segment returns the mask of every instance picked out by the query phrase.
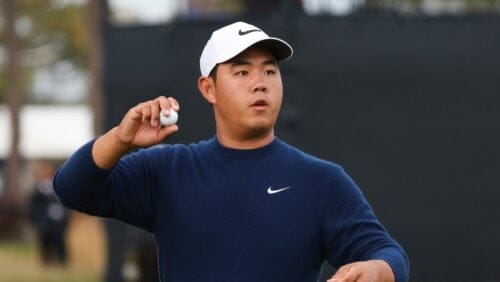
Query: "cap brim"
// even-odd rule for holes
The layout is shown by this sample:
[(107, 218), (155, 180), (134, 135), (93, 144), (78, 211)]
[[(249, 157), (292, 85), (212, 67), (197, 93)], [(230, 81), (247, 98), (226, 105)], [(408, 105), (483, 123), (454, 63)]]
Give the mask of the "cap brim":
[(268, 49), (272, 51), (278, 61), (286, 60), (286, 59), (290, 58), (293, 54), (293, 50), (291, 46), (289, 44), (282, 40), (278, 38), (271, 37), (257, 42), (252, 45), (253, 46), (257, 44), (261, 45)]
[(289, 44), (282, 40), (278, 38), (272, 37), (267, 37), (267, 38), (254, 42), (247, 47), (239, 51), (235, 54), (230, 54), (227, 58), (223, 58), (219, 63), (223, 63), (228, 61), (237, 56), (246, 50), (256, 45), (259, 45), (271, 51), (275, 57), (277, 61), (285, 60), (291, 57), (293, 53), (293, 49)]

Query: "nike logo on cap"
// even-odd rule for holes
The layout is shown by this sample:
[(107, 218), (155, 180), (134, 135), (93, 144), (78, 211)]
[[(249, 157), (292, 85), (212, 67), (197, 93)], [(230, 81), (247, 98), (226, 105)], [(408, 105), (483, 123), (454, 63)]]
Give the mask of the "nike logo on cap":
[(274, 190), (273, 191), (272, 186), (269, 186), (267, 190), (268, 195), (269, 194), (273, 194), (281, 192), (291, 188), (290, 186), (283, 188)]
[(243, 31), (240, 29), (238, 33), (240, 36), (245, 35), (252, 32), (261, 32), (261, 30), (257, 29), (252, 29), (244, 31)]

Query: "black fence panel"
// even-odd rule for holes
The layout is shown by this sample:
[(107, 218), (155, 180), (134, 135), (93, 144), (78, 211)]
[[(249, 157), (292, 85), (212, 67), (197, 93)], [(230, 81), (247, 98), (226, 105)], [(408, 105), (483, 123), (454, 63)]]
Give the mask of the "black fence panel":
[[(248, 20), (272, 34), (289, 41), (295, 49), (294, 58), (281, 64), (285, 88), (284, 104), (276, 131), (280, 138), (308, 152), (342, 165), (357, 182), (389, 231), (406, 249), (411, 261), (411, 281), (499, 281), (498, 256), (500, 249), (499, 199), (500, 149), (500, 17), (494, 16), (407, 18), (393, 16), (309, 17), (299, 14), (292, 17), (286, 15)], [(106, 128), (114, 126), (128, 109), (140, 101), (162, 95), (175, 96), (181, 103), (180, 132), (169, 141), (187, 143), (212, 137), (215, 133), (211, 109), (196, 89), (201, 51), (212, 30), (227, 23), (219, 21), (181, 21), (169, 25), (142, 27), (106, 27), (105, 45)]]

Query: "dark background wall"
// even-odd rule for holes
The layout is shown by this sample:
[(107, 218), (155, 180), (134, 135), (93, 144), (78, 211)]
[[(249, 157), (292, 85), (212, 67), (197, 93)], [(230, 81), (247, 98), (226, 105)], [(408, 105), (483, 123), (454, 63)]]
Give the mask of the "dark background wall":
[[(500, 149), (500, 16), (405, 18), (388, 15), (371, 15), (335, 18), (285, 14), (247, 19), (271, 34), (285, 39), (295, 47), (294, 57), (281, 65), (285, 87), (284, 104), (276, 132), (280, 138), (308, 152), (342, 165), (359, 185), (389, 231), (406, 249), (411, 261), (411, 281), (499, 281), (498, 256), (500, 249), (499, 199)], [(196, 82), (199, 75), (198, 59), (202, 49), (211, 32), (230, 21), (182, 21), (162, 26), (107, 27), (105, 31), (105, 64), (106, 128), (114, 126), (129, 108), (141, 101), (163, 95), (176, 97), (181, 103), (180, 132), (168, 142), (187, 143), (209, 138), (215, 134), (211, 110), (198, 92)]]

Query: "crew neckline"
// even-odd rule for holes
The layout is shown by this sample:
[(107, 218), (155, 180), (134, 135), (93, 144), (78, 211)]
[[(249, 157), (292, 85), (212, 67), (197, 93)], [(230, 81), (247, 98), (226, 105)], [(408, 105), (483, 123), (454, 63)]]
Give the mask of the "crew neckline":
[(279, 138), (275, 137), (270, 143), (261, 147), (253, 149), (240, 149), (227, 147), (223, 146), (215, 135), (211, 141), (213, 148), (219, 153), (225, 156), (241, 158), (246, 158), (260, 156), (266, 154), (275, 150), (278, 148), (280, 142)]

